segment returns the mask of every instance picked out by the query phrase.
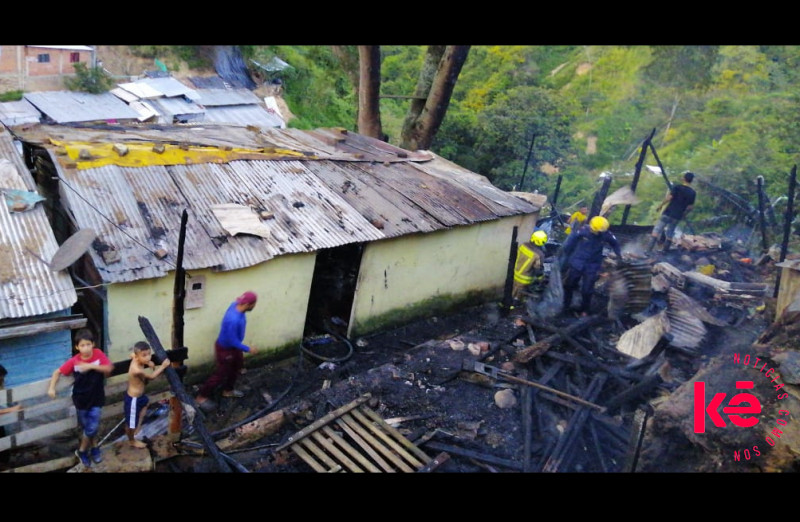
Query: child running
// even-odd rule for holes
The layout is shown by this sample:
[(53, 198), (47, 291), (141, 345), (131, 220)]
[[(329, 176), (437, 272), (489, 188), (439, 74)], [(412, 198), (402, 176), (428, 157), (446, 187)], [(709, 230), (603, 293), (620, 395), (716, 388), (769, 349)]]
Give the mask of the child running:
[(76, 454), (86, 468), (90, 467), (92, 462), (97, 463), (103, 462), (100, 449), (96, 444), (102, 409), (105, 403), (105, 378), (110, 375), (114, 367), (104, 352), (95, 346), (94, 336), (89, 329), (81, 329), (75, 334), (74, 349), (78, 352), (53, 372), (48, 389), (48, 395), (52, 398), (56, 398), (56, 386), (60, 376), (73, 376), (72, 398), (76, 411), (78, 422), (83, 432)]
[[(153, 351), (147, 342), (141, 341), (134, 345), (128, 372), (128, 385), (124, 401), (125, 429), (130, 445), (136, 448), (143, 448), (147, 447), (146, 443), (135, 439), (136, 434), (140, 431), (143, 419), (146, 413), (149, 401), (144, 392), (146, 383), (156, 378), (163, 373), (170, 363), (169, 359), (165, 358), (157, 368), (155, 364), (151, 359)], [(144, 371), (151, 368), (152, 372)]]

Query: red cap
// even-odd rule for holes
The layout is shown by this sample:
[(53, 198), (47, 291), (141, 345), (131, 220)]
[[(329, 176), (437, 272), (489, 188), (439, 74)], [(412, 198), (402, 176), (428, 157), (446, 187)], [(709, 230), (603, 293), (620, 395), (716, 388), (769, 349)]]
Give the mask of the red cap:
[(257, 302), (257, 295), (251, 291), (247, 291), (236, 299), (236, 304), (251, 304)]

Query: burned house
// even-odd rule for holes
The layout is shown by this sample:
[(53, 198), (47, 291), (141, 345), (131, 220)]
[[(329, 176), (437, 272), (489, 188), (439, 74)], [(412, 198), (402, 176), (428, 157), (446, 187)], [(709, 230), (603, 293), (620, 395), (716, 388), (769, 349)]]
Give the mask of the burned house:
[[(211, 343), (227, 305), (244, 290), (260, 294), (260, 306), (248, 324), (248, 339), (263, 352), (274, 355), (297, 348), (304, 335), (322, 330), (336, 317), (350, 337), (463, 304), (499, 298), (504, 288), (513, 228), (532, 230), (539, 212), (538, 206), (493, 187), (486, 179), (427, 151), (412, 152), (340, 129), (304, 130), (209, 125), (162, 128), (107, 126), (99, 130), (43, 125), (22, 126), (11, 130), (24, 145), (24, 157), (46, 199), (54, 206), (53, 225), (60, 243), (81, 230), (93, 230), (97, 238), (69, 271), (84, 286), (98, 288), (77, 305), (101, 336), (112, 361), (126, 360), (130, 346), (143, 337), (137, 318), (147, 316), (160, 338), (188, 347), (192, 366), (212, 361)], [(174, 335), (175, 273), (179, 262), (186, 275), (182, 340)], [(181, 221), (186, 214), (184, 241), (180, 245)]]

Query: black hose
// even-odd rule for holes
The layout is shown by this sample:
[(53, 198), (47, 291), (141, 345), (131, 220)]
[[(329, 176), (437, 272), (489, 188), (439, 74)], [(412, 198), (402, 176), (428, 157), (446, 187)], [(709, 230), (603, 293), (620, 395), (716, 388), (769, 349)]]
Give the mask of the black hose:
[(331, 332), (328, 332), (340, 341), (345, 343), (348, 348), (347, 354), (339, 357), (326, 357), (314, 352), (310, 349), (306, 347), (304, 343), (301, 343), (300, 347), (304, 354), (322, 362), (330, 362), (337, 363), (347, 361), (352, 355), (354, 351), (352, 343), (345, 337), (337, 335)]

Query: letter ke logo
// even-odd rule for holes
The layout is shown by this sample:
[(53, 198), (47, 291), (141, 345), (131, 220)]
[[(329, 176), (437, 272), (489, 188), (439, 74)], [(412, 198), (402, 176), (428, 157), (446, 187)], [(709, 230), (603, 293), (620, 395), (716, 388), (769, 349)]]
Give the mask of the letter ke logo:
[[(718, 411), (719, 407), (726, 398), (726, 393), (717, 393), (706, 407), (705, 396), (705, 382), (699, 381), (694, 383), (694, 433), (705, 433), (706, 413), (716, 427), (722, 428), (726, 427), (726, 423)], [(762, 409), (760, 402), (752, 393), (738, 393), (729, 400), (728, 405), (722, 408), (722, 412), (727, 415), (732, 423), (739, 427), (753, 427), (759, 422), (758, 418), (751, 416), (741, 416), (750, 414), (752, 415), (761, 413)], [(751, 389), (755, 386), (752, 381), (736, 381), (736, 389)], [(744, 407), (739, 405), (746, 404)]]

